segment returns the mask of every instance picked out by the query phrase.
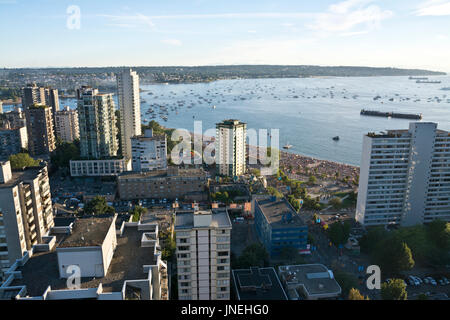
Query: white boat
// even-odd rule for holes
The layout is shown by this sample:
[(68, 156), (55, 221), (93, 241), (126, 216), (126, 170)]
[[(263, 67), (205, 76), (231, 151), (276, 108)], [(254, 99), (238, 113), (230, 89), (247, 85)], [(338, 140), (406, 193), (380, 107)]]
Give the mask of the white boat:
[(284, 146), (282, 147), (285, 149), (289, 149), (293, 147), (293, 146), (288, 143)]

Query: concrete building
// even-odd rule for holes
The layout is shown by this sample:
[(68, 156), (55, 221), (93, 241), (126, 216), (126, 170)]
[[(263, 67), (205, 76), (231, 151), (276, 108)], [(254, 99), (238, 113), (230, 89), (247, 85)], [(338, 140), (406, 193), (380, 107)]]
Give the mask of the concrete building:
[(72, 142), (80, 137), (79, 130), (78, 114), (76, 110), (72, 110), (67, 106), (62, 110), (56, 112), (56, 117), (55, 121), (56, 127), (56, 136), (66, 142)]
[(34, 156), (48, 154), (52, 153), (56, 147), (56, 140), (54, 135), (53, 118), (52, 111), (50, 107), (43, 105), (35, 104), (26, 108), (25, 111), (26, 122), (28, 137), (28, 149), (30, 154)]
[(131, 171), (131, 161), (124, 158), (120, 159), (116, 159), (94, 160), (70, 160), (70, 172), (72, 177), (105, 176), (116, 176), (122, 173), (127, 171)]
[(11, 171), (10, 161), (0, 163), (0, 267), (3, 272), (18, 259), (22, 258), (27, 250), (30, 250), (33, 245), (43, 242), (50, 229), (54, 225), (53, 218), (53, 212), (47, 166), (43, 165), (39, 167), (28, 168), (22, 171)]
[(260, 240), (264, 245), (271, 256), (279, 254), (283, 248), (291, 248), (298, 251), (307, 249), (307, 239), (308, 235), (307, 226), (298, 214), (292, 207), (286, 199), (278, 199), (272, 196), (261, 199), (254, 199), (255, 209), (255, 226), (256, 232)]
[(118, 148), (117, 129), (115, 111), (115, 106), (112, 94), (100, 94), (97, 89), (84, 86), (77, 90), (77, 106), (80, 135), (80, 149), (81, 157), (88, 159), (103, 159), (117, 156)]
[[(29, 252), (28, 259), (19, 260), (5, 273), (8, 277), (0, 288), (0, 299), (37, 300), (62, 300), (85, 299), (112, 300), (168, 300), (168, 279), (166, 262), (162, 261), (158, 237), (158, 224), (143, 224), (136, 222), (118, 221), (116, 216), (99, 218), (94, 217), (78, 219), (67, 228), (60, 226), (54, 229), (55, 237), (59, 239), (59, 245), (54, 249), (38, 252), (35, 247)], [(74, 266), (79, 266), (80, 280), (79, 287), (68, 287)]]
[(208, 211), (193, 211), (177, 212), (175, 224), (176, 238), (177, 271), (178, 275), (178, 294), (179, 300), (230, 300), (230, 238), (232, 225), (226, 210), (218, 211)]
[(13, 129), (9, 128), (4, 128), (0, 129), (0, 160), (4, 159), (4, 160), (8, 159), (10, 155), (15, 154), (20, 152), (24, 149), (28, 149), (28, 137), (26, 127), (17, 128)]
[(436, 219), (450, 221), (450, 135), (448, 131), (438, 130), (436, 123), (417, 122), (409, 124), (409, 130), (391, 130), (380, 134), (370, 133), (364, 136), (356, 214), (356, 220), (362, 224), (368, 226), (393, 224), (404, 226), (410, 226), (430, 222)]
[(335, 279), (332, 271), (322, 264), (304, 264), (306, 265), (284, 266), (279, 266), (278, 269), (279, 277), (287, 293), (290, 300), (308, 300), (329, 299), (338, 298), (343, 291)]
[(216, 141), (215, 139), (216, 146), (215, 150), (217, 170), (220, 175), (233, 176), (239, 176), (245, 174), (246, 168), (246, 124), (236, 120), (224, 120), (223, 122), (216, 124)]
[(132, 167), (134, 172), (143, 172), (163, 169), (167, 169), (167, 139), (166, 135), (154, 136), (152, 129), (146, 129), (144, 135), (131, 137), (132, 155)]
[(202, 169), (181, 169), (177, 167), (170, 167), (165, 170), (160, 170), (143, 173), (123, 173), (117, 177), (118, 191), (121, 200), (145, 199), (156, 198), (163, 199), (163, 198), (175, 200), (175, 198), (202, 201), (207, 199), (207, 195), (205, 191), (208, 181), (207, 173)]
[(46, 88), (44, 90), (44, 99), (45, 99), (43, 104), (47, 105), (47, 106), (51, 107), (54, 121), (56, 118), (56, 114), (60, 109), (59, 100), (58, 89)]
[(23, 88), (22, 89), (22, 106), (24, 110), (31, 106), (35, 104), (41, 104), (45, 105), (46, 104), (45, 93), (45, 88), (43, 87), (39, 87), (34, 83), (32, 84), (27, 84), (27, 86)]
[(120, 110), (121, 138), (122, 153), (125, 158), (130, 159), (132, 158), (132, 148), (131, 139), (132, 137), (141, 135), (141, 122), (139, 80), (138, 74), (130, 69), (126, 69), (117, 75), (118, 98)]
[(0, 114), (4, 113), (3, 112), (3, 103), (4, 102), (0, 101)]
[(265, 268), (253, 267), (249, 269), (232, 270), (233, 288), (237, 300), (288, 300), (288, 298), (274, 268), (273, 267)]
[(8, 112), (2, 113), (5, 117), (9, 124), (9, 128), (20, 128), (26, 126), (26, 121), (25, 114), (22, 110), (22, 109), (17, 107), (13, 110)]

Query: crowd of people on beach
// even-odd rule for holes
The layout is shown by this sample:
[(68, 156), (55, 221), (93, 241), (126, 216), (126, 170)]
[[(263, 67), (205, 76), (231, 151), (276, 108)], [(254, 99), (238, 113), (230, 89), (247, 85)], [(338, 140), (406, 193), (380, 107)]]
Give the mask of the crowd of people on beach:
[(287, 152), (281, 152), (280, 168), (288, 169), (299, 174), (312, 174), (318, 177), (325, 175), (329, 177), (335, 177), (342, 179), (348, 177), (350, 181), (359, 177), (359, 168), (355, 166), (324, 160), (317, 159)]

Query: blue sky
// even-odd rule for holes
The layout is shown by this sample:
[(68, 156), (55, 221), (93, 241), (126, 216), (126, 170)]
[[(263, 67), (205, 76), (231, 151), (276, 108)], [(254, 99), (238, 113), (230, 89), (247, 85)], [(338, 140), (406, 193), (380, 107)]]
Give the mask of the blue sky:
[[(0, 67), (95, 66), (102, 66), (254, 64), (303, 64), (326, 65), (352, 65), (423, 68), (450, 72), (450, 0), (319, 0), (313, 1), (291, 0), (151, 0), (147, 1), (61, 0), (0, 0)], [(79, 9), (81, 19), (76, 19), (72, 5)]]

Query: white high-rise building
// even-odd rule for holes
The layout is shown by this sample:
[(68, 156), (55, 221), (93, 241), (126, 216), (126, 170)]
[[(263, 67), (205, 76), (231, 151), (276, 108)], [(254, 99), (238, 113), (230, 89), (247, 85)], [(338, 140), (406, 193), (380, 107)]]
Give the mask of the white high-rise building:
[(52, 204), (48, 173), (46, 165), (24, 169), (26, 170), (12, 172), (10, 162), (0, 162), (0, 275), (18, 259), (22, 258), (26, 251), (29, 251), (34, 244), (42, 243), (43, 239), (54, 225)]
[(158, 135), (154, 136), (152, 129), (146, 129), (144, 135), (131, 137), (132, 151), (132, 165), (133, 171), (140, 172), (150, 171), (167, 168), (167, 140), (166, 135)]
[(365, 226), (396, 224), (403, 226), (410, 226), (430, 222), (436, 219), (450, 221), (450, 135), (449, 131), (437, 130), (437, 123), (427, 123), (418, 122), (410, 123), (409, 130), (391, 130), (380, 134), (370, 133), (364, 136), (356, 214), (356, 220)]
[(55, 121), (56, 125), (56, 136), (66, 142), (72, 142), (80, 137), (79, 128), (78, 118), (78, 114), (76, 110), (72, 110), (67, 106), (62, 110), (56, 112), (56, 117)]
[(175, 225), (176, 237), (176, 245), (178, 284), (178, 296), (179, 300), (230, 300), (230, 241), (232, 225), (226, 210), (220, 211), (209, 211), (199, 211), (177, 212)]
[(241, 122), (238, 120), (224, 120), (223, 122), (216, 124), (216, 163), (219, 175), (234, 176), (239, 176), (245, 174), (246, 168), (246, 124)]
[(141, 121), (140, 106), (139, 83), (139, 78), (138, 74), (130, 69), (126, 69), (117, 75), (118, 98), (120, 110), (121, 134), (121, 140), (122, 154), (125, 158), (130, 159), (132, 158), (132, 152), (131, 139), (132, 137), (141, 135)]

